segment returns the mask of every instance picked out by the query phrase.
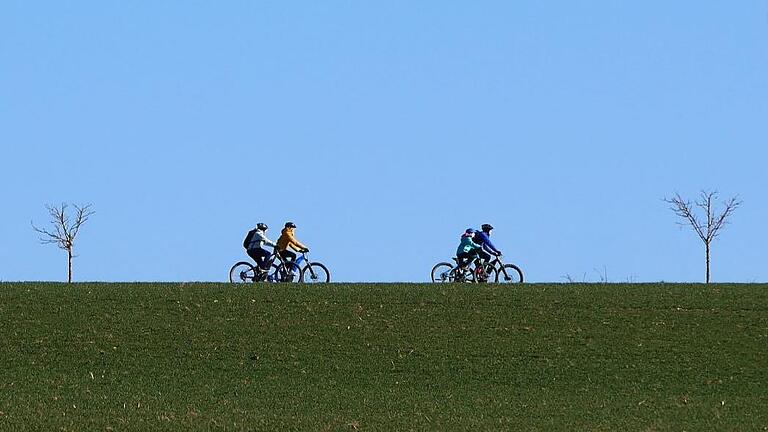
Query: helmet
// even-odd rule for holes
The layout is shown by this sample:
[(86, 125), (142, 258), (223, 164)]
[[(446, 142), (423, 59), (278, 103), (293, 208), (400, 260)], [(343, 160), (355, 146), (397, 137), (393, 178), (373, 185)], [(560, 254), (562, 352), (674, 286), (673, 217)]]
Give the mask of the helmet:
[(285, 224), (285, 228), (296, 228), (296, 225), (292, 222), (286, 222)]
[(492, 225), (488, 224), (483, 224), (481, 227), (482, 231), (487, 232), (492, 231), (490, 230), (494, 229)]
[(268, 228), (268, 227), (265, 223), (259, 222), (256, 227), (257, 229), (262, 230), (267, 230)]
[(465, 234), (467, 235), (471, 235), (474, 234), (475, 230), (471, 228), (469, 228), (465, 230)]

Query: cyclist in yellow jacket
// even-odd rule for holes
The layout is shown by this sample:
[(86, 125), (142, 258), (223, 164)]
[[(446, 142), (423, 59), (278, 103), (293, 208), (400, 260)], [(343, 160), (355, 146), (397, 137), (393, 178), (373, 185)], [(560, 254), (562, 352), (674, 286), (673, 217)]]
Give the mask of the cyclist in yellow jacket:
[(284, 229), (281, 232), (281, 234), (277, 241), (277, 250), (281, 257), (289, 263), (288, 267), (291, 271), (295, 271), (294, 266), (290, 265), (292, 263), (296, 261), (296, 253), (288, 249), (290, 248), (298, 252), (309, 252), (309, 249), (295, 238), (294, 233), (296, 226), (293, 222), (287, 222)]

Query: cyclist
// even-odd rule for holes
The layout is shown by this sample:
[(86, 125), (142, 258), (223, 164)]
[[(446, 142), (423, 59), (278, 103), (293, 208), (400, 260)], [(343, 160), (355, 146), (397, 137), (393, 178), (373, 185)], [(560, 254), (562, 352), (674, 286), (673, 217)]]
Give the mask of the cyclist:
[(298, 252), (309, 252), (309, 249), (295, 238), (294, 233), (296, 226), (293, 222), (287, 222), (278, 239), (276, 248), (281, 257), (288, 262), (288, 269), (292, 274), (294, 266), (289, 264), (295, 263), (296, 257), (296, 253), (288, 249), (290, 248)]
[(491, 259), (491, 254), (498, 256), (502, 255), (501, 251), (494, 246), (490, 240), (489, 236), (494, 228), (489, 224), (486, 223), (481, 226), (481, 231), (474, 231), (473, 241), (483, 247), (478, 250), (478, 256), (482, 261), (486, 262)]
[(456, 253), (458, 260), (459, 267), (463, 269), (477, 257), (482, 248), (483, 247), (473, 241), (475, 230), (469, 227), (461, 236), (461, 241)]
[(268, 259), (271, 254), (268, 250), (264, 249), (264, 245), (275, 247), (278, 245), (266, 237), (266, 231), (268, 230), (268, 226), (264, 223), (261, 222), (257, 224), (256, 229), (247, 248), (247, 254), (256, 262), (258, 270), (263, 271), (268, 271)]

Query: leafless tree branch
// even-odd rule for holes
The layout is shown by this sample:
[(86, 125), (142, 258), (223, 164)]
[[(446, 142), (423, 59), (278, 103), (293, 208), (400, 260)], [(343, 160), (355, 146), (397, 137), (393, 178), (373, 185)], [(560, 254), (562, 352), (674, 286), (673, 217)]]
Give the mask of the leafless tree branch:
[(70, 230), (71, 239), (74, 240), (83, 224), (88, 221), (89, 217), (95, 213), (91, 209), (91, 205), (90, 204), (82, 206), (75, 205), (76, 214), (74, 223), (70, 226)]
[(734, 197), (729, 200), (723, 203), (724, 209), (720, 216), (713, 219), (711, 234), (711, 239), (717, 238), (720, 234), (720, 230), (726, 225), (730, 223), (728, 219), (732, 214), (743, 202), (737, 198), (739, 197)]
[(685, 220), (687, 222), (678, 222), (680, 226), (690, 225), (701, 239), (705, 240), (704, 228), (692, 210), (692, 205), (690, 201), (685, 200), (677, 193), (670, 199), (664, 198), (663, 201), (669, 204), (672, 211), (679, 217)]

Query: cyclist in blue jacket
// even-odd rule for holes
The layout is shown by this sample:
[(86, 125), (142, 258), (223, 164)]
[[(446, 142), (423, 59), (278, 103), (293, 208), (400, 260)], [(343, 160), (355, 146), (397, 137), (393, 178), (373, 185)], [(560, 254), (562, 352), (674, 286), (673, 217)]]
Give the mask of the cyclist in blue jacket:
[(491, 259), (491, 255), (500, 256), (502, 255), (501, 251), (496, 248), (490, 240), (490, 234), (494, 227), (489, 224), (483, 224), (480, 231), (475, 231), (473, 239), (475, 243), (483, 247), (477, 251), (477, 253), (479, 258), (486, 262)]

